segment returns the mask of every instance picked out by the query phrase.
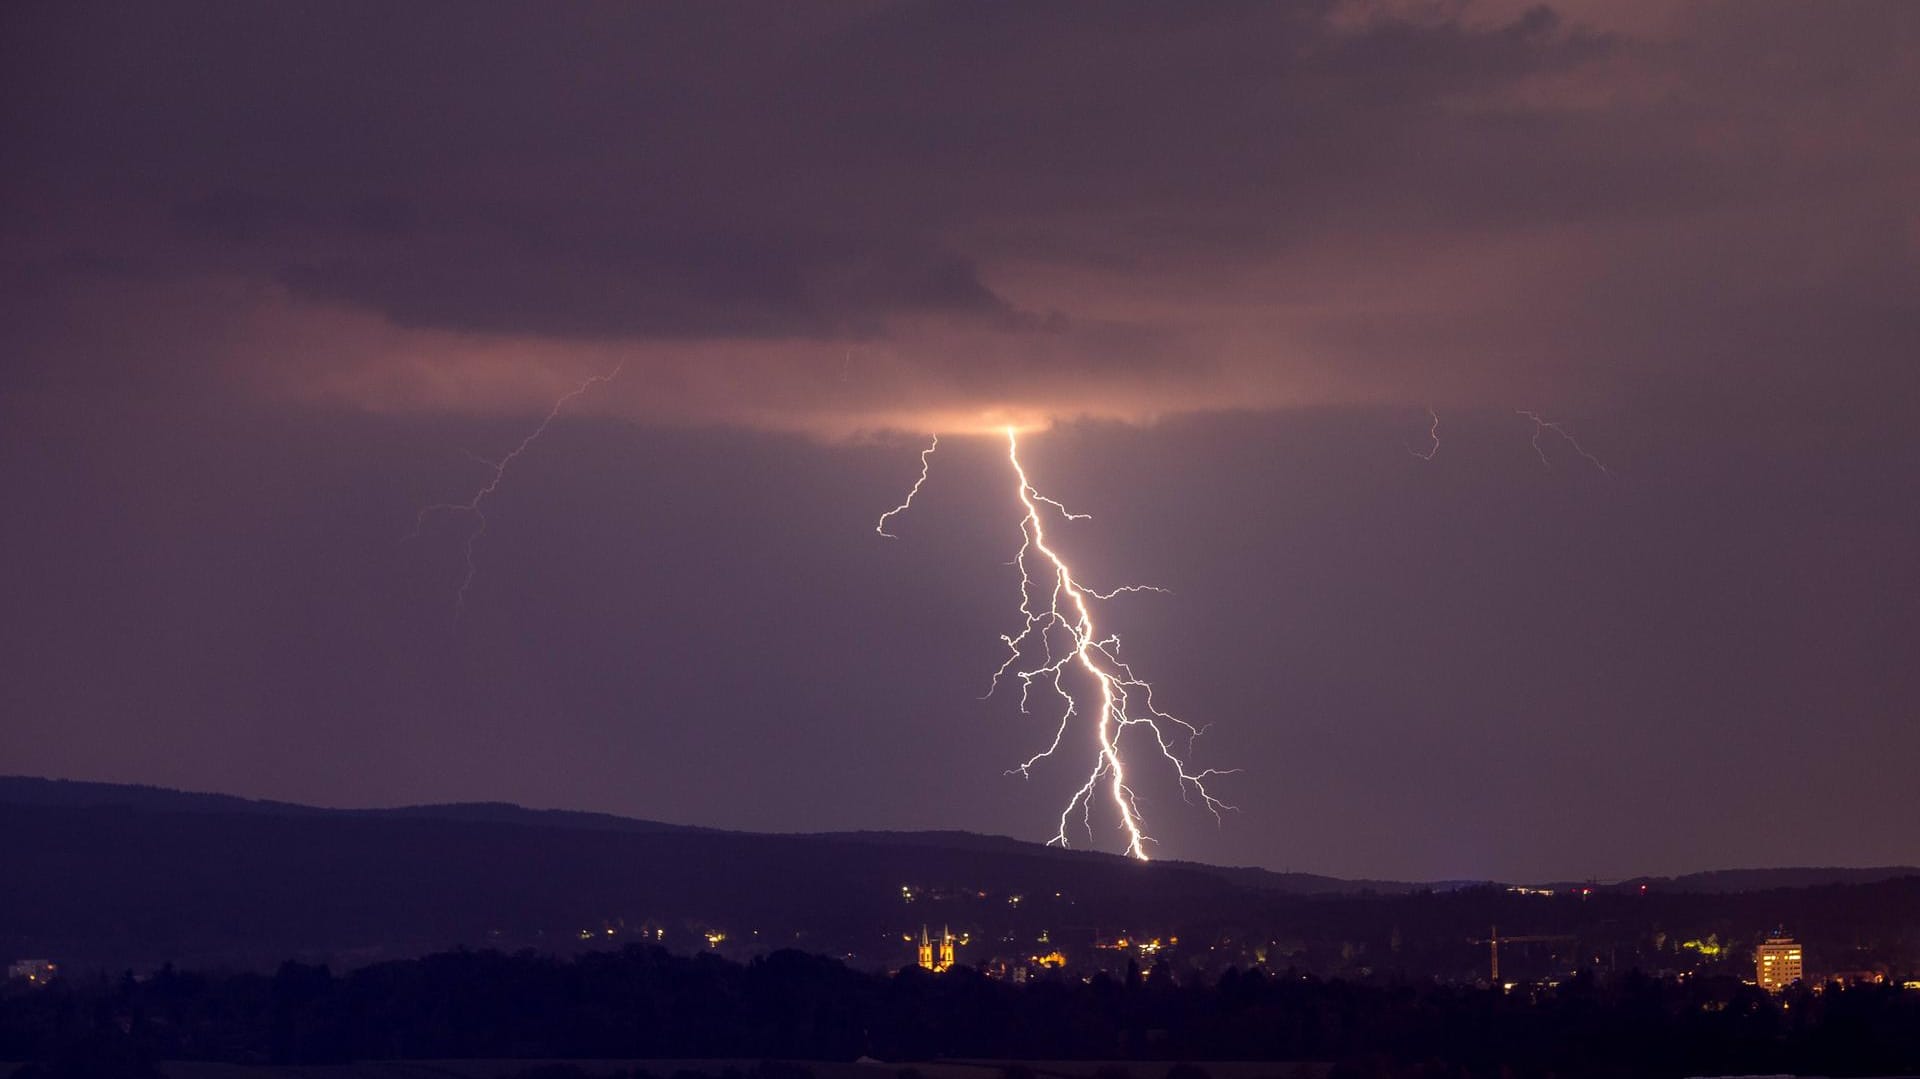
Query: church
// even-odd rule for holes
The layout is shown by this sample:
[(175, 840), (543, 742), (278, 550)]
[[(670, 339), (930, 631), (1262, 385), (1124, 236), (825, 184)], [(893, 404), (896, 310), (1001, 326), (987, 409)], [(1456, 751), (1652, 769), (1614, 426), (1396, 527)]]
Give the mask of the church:
[(937, 959), (934, 942), (930, 938), (927, 927), (923, 923), (922, 932), (918, 947), (918, 966), (937, 973), (945, 971), (955, 965), (955, 940), (948, 927), (944, 927), (938, 942)]

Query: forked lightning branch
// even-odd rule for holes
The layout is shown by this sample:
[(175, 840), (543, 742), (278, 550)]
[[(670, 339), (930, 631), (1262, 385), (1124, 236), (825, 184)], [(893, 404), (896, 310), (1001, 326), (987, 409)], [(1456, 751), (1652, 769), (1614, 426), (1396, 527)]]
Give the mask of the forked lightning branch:
[[(1030, 714), (1035, 690), (1052, 698), (1059, 718), (1047, 746), (1012, 769), (1027, 777), (1040, 763), (1068, 753), (1090, 756), (1085, 777), (1061, 811), (1051, 844), (1067, 847), (1076, 824), (1094, 840), (1097, 814), (1116, 820), (1126, 854), (1145, 861), (1149, 842), (1124, 749), (1144, 744), (1149, 762), (1156, 758), (1176, 777), (1182, 796), (1216, 815), (1231, 807), (1208, 790), (1208, 780), (1235, 770), (1195, 769), (1185, 762), (1201, 729), (1163, 710), (1155, 701), (1153, 687), (1119, 657), (1119, 636), (1099, 630), (1095, 616), (1096, 604), (1129, 592), (1162, 591), (1151, 586), (1127, 585), (1100, 591), (1081, 582), (1045, 532), (1048, 519), (1086, 520), (1036, 489), (1020, 460), (1017, 430), (1006, 428), (1007, 459), (1014, 477), (1022, 540), (1013, 563), (1020, 573), (1018, 632), (1002, 635), (1009, 654), (991, 678), (989, 697), (1009, 677), (1019, 680), (1021, 713)], [(908, 510), (927, 479), (931, 457), (938, 447), (937, 436), (921, 454), (921, 473), (904, 500), (878, 520), (875, 531), (890, 538), (888, 520)]]
[[(1088, 586), (1076, 576), (1045, 530), (1048, 520), (1087, 520), (1036, 489), (1020, 460), (1017, 429), (1008, 426), (1005, 435), (1022, 540), (1012, 561), (1020, 576), (1017, 632), (1002, 634), (1008, 656), (993, 673), (986, 696), (991, 697), (1007, 679), (1018, 680), (1021, 714), (1033, 714), (1036, 691), (1058, 708), (1058, 720), (1045, 747), (1010, 770), (1028, 778), (1043, 762), (1074, 755), (1088, 761), (1084, 777), (1063, 807), (1049, 843), (1067, 847), (1077, 826), (1094, 842), (1097, 820), (1115, 822), (1125, 854), (1145, 861), (1150, 843), (1125, 750), (1134, 747), (1174, 777), (1184, 801), (1201, 805), (1216, 817), (1231, 807), (1210, 791), (1207, 781), (1238, 769), (1195, 769), (1186, 762), (1201, 729), (1163, 710), (1155, 701), (1153, 687), (1120, 658), (1120, 637), (1097, 628), (1096, 606), (1121, 594), (1165, 591), (1146, 585), (1125, 585), (1102, 591)], [(487, 525), (484, 505), (502, 484), (510, 467), (539, 440), (568, 403), (621, 374), (621, 367), (588, 378), (554, 402), (538, 425), (504, 457), (484, 462), (492, 471), (487, 481), (464, 502), (430, 504), (419, 509), (410, 538), (418, 536), (429, 520), (440, 513), (464, 517), (470, 522), (463, 538), (464, 571), (456, 597), (456, 610), (463, 606), (478, 569), (474, 547)], [(920, 473), (901, 503), (880, 516), (874, 530), (890, 539), (889, 521), (909, 510), (927, 481), (939, 441), (936, 435), (920, 455)]]

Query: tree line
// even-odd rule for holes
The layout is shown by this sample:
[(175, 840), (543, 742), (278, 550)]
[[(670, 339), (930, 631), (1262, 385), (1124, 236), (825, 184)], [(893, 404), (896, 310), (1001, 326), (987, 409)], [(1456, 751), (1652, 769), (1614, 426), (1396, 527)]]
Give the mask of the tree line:
[(1058, 977), (1014, 985), (962, 967), (937, 976), (910, 966), (893, 976), (855, 971), (836, 960), (785, 950), (745, 963), (636, 946), (572, 957), (461, 950), (335, 973), (326, 967), (287, 962), (274, 973), (197, 973), (167, 967), (147, 978), (95, 976), (0, 994), (0, 1060), (39, 1061), (28, 1076), (146, 1075), (161, 1059), (294, 1064), (433, 1058), (850, 1060), (1065, 1059), (1159, 1062), (1138, 1079), (1153, 1079), (1174, 1062), (1213, 1060), (1327, 1061), (1349, 1076), (1659, 1076), (1771, 1072), (1868, 1075), (1920, 1072), (1920, 992), (1885, 986), (1802, 988), (1776, 998), (1732, 978), (1580, 974), (1549, 990), (1508, 992), (1418, 981), (1382, 984), (1234, 969), (1214, 978), (1179, 976), (1167, 964), (1118, 976)]

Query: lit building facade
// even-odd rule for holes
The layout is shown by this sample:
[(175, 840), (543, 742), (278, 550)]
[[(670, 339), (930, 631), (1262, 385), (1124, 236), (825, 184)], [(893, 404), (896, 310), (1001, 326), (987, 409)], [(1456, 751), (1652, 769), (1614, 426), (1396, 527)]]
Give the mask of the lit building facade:
[(922, 933), (918, 947), (918, 965), (934, 972), (944, 972), (956, 964), (956, 942), (949, 928), (943, 927), (942, 935), (937, 944), (930, 937), (927, 927), (923, 924)]
[(1776, 992), (1803, 978), (1804, 970), (1803, 950), (1795, 940), (1783, 935), (1769, 936), (1756, 950), (1756, 982), (1762, 988), (1771, 992)]

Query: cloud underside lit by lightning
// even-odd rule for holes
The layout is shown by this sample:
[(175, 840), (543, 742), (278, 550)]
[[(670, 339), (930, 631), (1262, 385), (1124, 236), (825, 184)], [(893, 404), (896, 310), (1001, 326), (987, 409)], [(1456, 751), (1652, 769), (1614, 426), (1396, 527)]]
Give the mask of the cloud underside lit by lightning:
[(539, 424), (508, 453), (497, 461), (474, 458), (492, 469), (491, 477), (465, 502), (436, 503), (421, 507), (417, 512), (414, 527), (404, 539), (411, 540), (420, 535), (429, 519), (444, 514), (468, 517), (472, 523), (464, 537), (464, 574), (456, 595), (456, 610), (462, 609), (477, 573), (476, 543), (486, 529), (488, 521), (484, 509), (485, 503), (499, 488), (512, 464), (538, 441), (567, 405), (598, 385), (612, 381), (620, 375), (625, 366), (624, 361), (606, 372), (589, 376), (573, 389), (555, 400)]
[[(1075, 815), (1093, 842), (1096, 805), (1105, 805), (1116, 819), (1126, 855), (1145, 861), (1149, 842), (1137, 795), (1129, 783), (1124, 744), (1145, 738), (1175, 776), (1184, 800), (1196, 800), (1217, 818), (1231, 807), (1208, 790), (1207, 781), (1237, 769), (1191, 769), (1184, 759), (1202, 730), (1162, 710), (1153, 700), (1153, 688), (1119, 657), (1119, 636), (1102, 636), (1095, 623), (1095, 604), (1122, 594), (1165, 590), (1143, 585), (1126, 585), (1101, 592), (1082, 583), (1047, 537), (1044, 521), (1054, 514), (1067, 521), (1088, 519), (1036, 490), (1020, 460), (1016, 428), (1007, 427), (1007, 459), (1016, 481), (1015, 494), (1022, 511), (1022, 543), (1013, 562), (1020, 572), (1020, 630), (1003, 636), (1009, 655), (992, 676), (986, 696), (991, 696), (1008, 676), (1020, 681), (1020, 712), (1029, 714), (1035, 684), (1045, 686), (1059, 702), (1061, 716), (1048, 745), (1009, 771), (1030, 777), (1035, 766), (1062, 753), (1077, 720), (1086, 728), (1093, 758), (1085, 779), (1064, 805), (1049, 845), (1069, 846)], [(887, 537), (886, 520), (908, 509), (927, 478), (930, 457), (938, 447), (937, 436), (921, 455), (921, 475), (900, 505), (881, 516), (875, 530)]]

